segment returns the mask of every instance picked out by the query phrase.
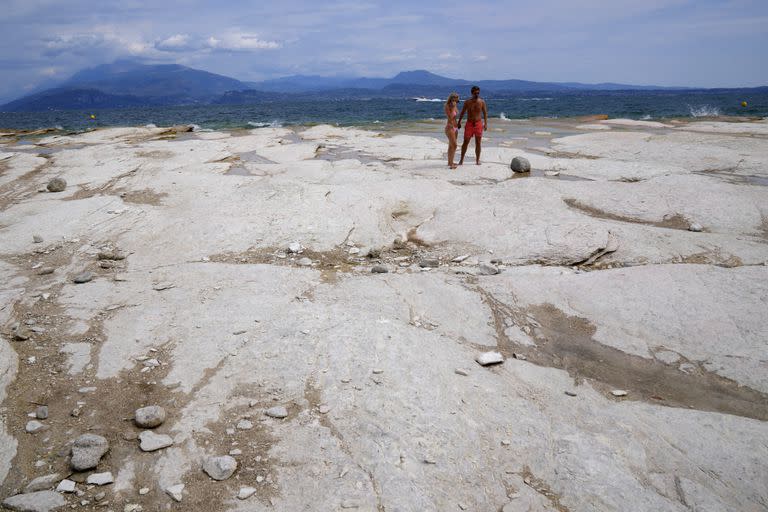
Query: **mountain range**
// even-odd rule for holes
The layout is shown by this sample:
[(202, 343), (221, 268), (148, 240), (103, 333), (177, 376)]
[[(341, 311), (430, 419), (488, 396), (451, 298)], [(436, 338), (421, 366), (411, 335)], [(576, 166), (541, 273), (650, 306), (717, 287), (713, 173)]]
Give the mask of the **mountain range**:
[(12, 112), (56, 110), (72, 110), (145, 106), (212, 104), (241, 104), (292, 97), (324, 97), (347, 98), (372, 97), (405, 98), (417, 96), (444, 97), (454, 89), (465, 95), (471, 85), (478, 85), (486, 96), (506, 96), (535, 92), (568, 94), (583, 91), (657, 90), (683, 90), (687, 88), (676, 88), (608, 83), (594, 84), (539, 82), (512, 79), (508, 80), (482, 80), (474, 82), (446, 77), (422, 70), (402, 72), (391, 78), (331, 77), (298, 75), (258, 82), (244, 82), (233, 78), (175, 64), (154, 65), (126, 60), (119, 60), (110, 64), (105, 64), (79, 71), (70, 78), (54, 87), (30, 94), (0, 106), (0, 111)]

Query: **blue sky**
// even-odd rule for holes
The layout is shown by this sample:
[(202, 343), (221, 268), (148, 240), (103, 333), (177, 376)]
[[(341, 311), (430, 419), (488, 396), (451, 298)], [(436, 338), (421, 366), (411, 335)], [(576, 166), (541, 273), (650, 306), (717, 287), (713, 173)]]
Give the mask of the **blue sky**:
[(79, 69), (128, 57), (155, 63), (178, 63), (248, 81), (297, 74), (391, 76), (402, 70), (425, 69), (448, 76), (469, 79), (516, 78), (541, 81), (619, 82), (637, 84), (725, 87), (768, 85), (768, 0), (648, 0), (422, 1), (418, 2), (353, 0), (330, 2), (283, 0), (278, 2), (177, 0), (152, 1), (144, 0), (2, 0), (0, 24), (0, 100), (7, 100), (64, 79)]

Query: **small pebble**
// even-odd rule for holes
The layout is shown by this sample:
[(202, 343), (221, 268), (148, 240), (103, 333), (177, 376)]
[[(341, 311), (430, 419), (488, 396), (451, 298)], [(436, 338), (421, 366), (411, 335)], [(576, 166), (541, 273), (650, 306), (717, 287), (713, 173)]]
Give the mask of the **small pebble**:
[(176, 484), (166, 488), (165, 491), (173, 500), (177, 502), (181, 502), (183, 497), (183, 491), (186, 485), (182, 484)]
[(43, 242), (43, 238), (39, 235), (33, 235), (33, 242), (36, 243), (41, 243)]
[(628, 395), (628, 392), (624, 390), (615, 389), (617, 390), (611, 390), (611, 394), (616, 397), (623, 397)]
[(57, 492), (68, 493), (73, 493), (76, 488), (76, 483), (73, 481), (67, 479), (63, 479), (58, 485), (56, 489)]
[(276, 406), (264, 411), (266, 415), (271, 417), (281, 419), (287, 417), (288, 413), (286, 408), (282, 406)]
[(483, 366), (487, 366), (502, 363), (504, 362), (504, 357), (499, 353), (494, 351), (490, 351), (484, 353), (478, 354), (475, 359), (477, 363)]
[(237, 498), (241, 500), (244, 500), (249, 498), (254, 495), (257, 491), (257, 489), (253, 487), (241, 487), (238, 493)]
[(389, 271), (387, 267), (383, 265), (376, 265), (372, 267), (371, 272), (373, 273), (377, 273), (381, 274), (388, 273)]
[(469, 375), (469, 371), (465, 369), (460, 368), (456, 368), (454, 371), (456, 374), (464, 376), (468, 376)]
[(575, 392), (569, 391), (567, 391), (563, 392), (568, 396), (574, 397), (578, 395)]

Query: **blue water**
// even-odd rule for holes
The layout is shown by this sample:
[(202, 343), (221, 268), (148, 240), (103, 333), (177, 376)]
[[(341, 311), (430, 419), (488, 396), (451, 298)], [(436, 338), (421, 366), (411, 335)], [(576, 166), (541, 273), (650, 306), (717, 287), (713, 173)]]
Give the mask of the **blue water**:
[[(327, 123), (343, 126), (365, 126), (379, 122), (437, 119), (443, 118), (443, 101), (416, 101), (412, 99), (342, 99), (265, 101), (248, 105), (213, 105), (127, 108), (123, 109), (75, 111), (53, 111), (30, 113), (0, 113), (0, 128), (29, 130), (57, 127), (66, 130), (81, 130), (95, 127), (116, 126), (195, 124), (202, 128), (217, 129), (246, 128), (270, 125), (307, 125)], [(604, 113), (612, 118), (651, 119), (732, 116), (768, 117), (768, 92), (745, 91), (716, 92), (629, 92), (529, 95), (501, 98), (486, 98), (490, 116), (514, 119), (543, 117), (566, 118)], [(746, 108), (741, 106), (742, 101), (749, 102)]]

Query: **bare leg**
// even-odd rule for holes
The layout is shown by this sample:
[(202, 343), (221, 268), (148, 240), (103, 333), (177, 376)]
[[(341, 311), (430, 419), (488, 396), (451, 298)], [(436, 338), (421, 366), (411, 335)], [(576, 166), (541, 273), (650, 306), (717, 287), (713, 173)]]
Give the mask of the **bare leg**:
[(455, 130), (450, 128), (446, 128), (446, 135), (448, 138), (448, 166), (452, 169), (456, 168), (456, 164), (454, 162), (457, 145), (456, 134)]
[(476, 136), (475, 140), (475, 144), (476, 164), (480, 166), (481, 145), (481, 137), (477, 136)]
[(469, 139), (465, 139), (462, 144), (460, 160), (458, 165), (463, 165), (464, 158), (469, 144)]

